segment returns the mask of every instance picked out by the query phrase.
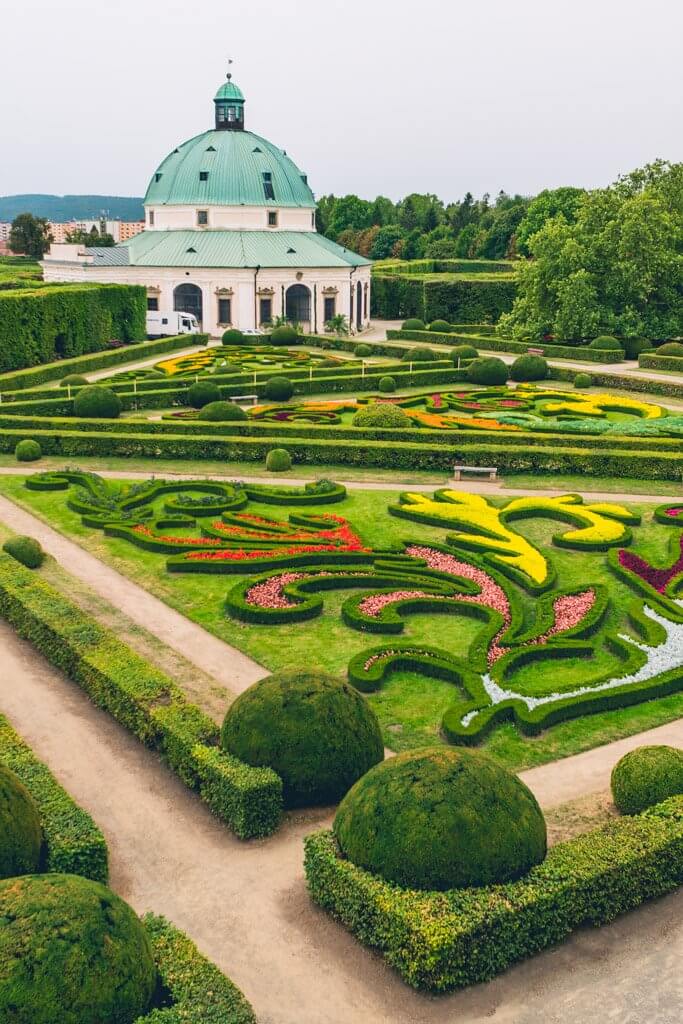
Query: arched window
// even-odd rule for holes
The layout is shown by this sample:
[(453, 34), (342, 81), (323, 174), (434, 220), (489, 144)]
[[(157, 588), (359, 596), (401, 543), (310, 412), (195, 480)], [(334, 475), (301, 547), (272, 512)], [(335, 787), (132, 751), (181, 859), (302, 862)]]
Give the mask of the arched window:
[(299, 284), (288, 287), (286, 294), (286, 317), (290, 322), (310, 323), (311, 317), (311, 294), (309, 289), (305, 285)]
[(201, 289), (197, 285), (186, 283), (176, 287), (174, 291), (174, 310), (178, 312), (184, 312), (192, 314), (196, 317), (197, 321), (201, 326), (203, 309)]

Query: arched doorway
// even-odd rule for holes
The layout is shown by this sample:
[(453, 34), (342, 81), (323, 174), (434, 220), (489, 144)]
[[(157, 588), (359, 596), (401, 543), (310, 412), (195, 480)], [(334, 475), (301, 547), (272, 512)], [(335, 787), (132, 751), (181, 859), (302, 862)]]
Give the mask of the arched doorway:
[(287, 290), (285, 300), (285, 314), (288, 321), (304, 324), (310, 324), (311, 318), (311, 293), (307, 286), (300, 284), (291, 285)]
[(176, 287), (174, 291), (174, 311), (194, 314), (201, 328), (203, 311), (202, 294), (201, 289), (196, 285), (188, 283), (184, 283)]
[(358, 330), (361, 330), (363, 325), (363, 294), (361, 282), (358, 280), (356, 290), (356, 325)]

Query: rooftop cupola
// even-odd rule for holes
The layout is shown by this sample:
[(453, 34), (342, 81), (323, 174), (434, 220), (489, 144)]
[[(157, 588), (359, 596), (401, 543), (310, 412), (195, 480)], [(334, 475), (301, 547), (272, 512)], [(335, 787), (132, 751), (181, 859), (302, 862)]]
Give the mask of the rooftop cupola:
[(215, 110), (215, 129), (220, 130), (244, 130), (244, 97), (240, 89), (232, 80), (230, 71), (227, 75), (227, 80), (218, 90), (214, 98)]

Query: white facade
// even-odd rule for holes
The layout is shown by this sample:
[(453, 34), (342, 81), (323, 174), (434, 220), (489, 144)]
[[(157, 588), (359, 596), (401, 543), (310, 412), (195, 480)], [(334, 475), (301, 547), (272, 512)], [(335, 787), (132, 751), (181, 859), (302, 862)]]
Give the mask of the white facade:
[[(315, 231), (315, 210), (296, 207), (261, 206), (181, 205), (150, 205), (145, 206), (146, 216), (145, 224), (148, 230), (227, 230), (237, 231), (248, 230)], [(200, 212), (207, 216), (200, 218)]]

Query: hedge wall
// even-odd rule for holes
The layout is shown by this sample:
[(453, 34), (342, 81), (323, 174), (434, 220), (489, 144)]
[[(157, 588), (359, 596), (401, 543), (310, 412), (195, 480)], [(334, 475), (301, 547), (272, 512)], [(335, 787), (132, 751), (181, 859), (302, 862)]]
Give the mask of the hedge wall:
[(188, 341), (187, 335), (169, 337), (139, 344), (134, 348), (124, 347), (57, 361), (19, 371), (0, 375), (0, 393), (6, 401), (5, 393), (34, 387), (49, 381), (59, 380), (71, 373), (84, 373), (116, 366), (135, 361), (140, 361), (153, 356), (208, 343), (209, 335), (194, 335), (192, 341)]
[(6, 718), (0, 714), (0, 762), (16, 774), (32, 795), (39, 809), (44, 843), (41, 859), (41, 871), (76, 874), (95, 881), (106, 882), (108, 877), (108, 852), (105, 838), (88, 813), (79, 807), (57, 781), (44, 763), (38, 760), (32, 751), (12, 728)]
[(29, 640), (49, 661), (85, 690), (94, 703), (106, 710), (150, 748), (156, 749), (186, 784), (197, 791), (210, 808), (242, 838), (268, 835), (278, 827), (282, 809), (282, 780), (270, 769), (250, 767), (219, 750), (219, 730), (216, 724), (196, 706), (189, 704), (175, 683), (47, 583), (6, 555), (0, 555), (0, 612), (21, 636)]
[(437, 279), (397, 276), (382, 276), (378, 273), (372, 276), (371, 311), (373, 316), (385, 319), (403, 319), (415, 316), (429, 323), (437, 318), (464, 324), (497, 321), (502, 313), (507, 312), (512, 308), (517, 286), (514, 278), (498, 280), (456, 279)]
[(332, 832), (318, 832), (305, 838), (305, 873), (312, 898), (348, 928), (364, 944), (376, 948), (408, 984), (418, 989), (440, 992), (486, 981), (515, 963), (565, 939), (579, 927), (601, 925), (649, 900), (671, 891), (683, 882), (683, 797), (674, 797), (638, 816), (625, 817), (572, 840), (552, 846), (545, 861), (514, 883), (436, 893), (410, 891), (390, 884), (341, 858)]
[(60, 357), (68, 358), (102, 350), (111, 338), (128, 341), (144, 338), (146, 331), (146, 291), (142, 286), (113, 285), (83, 286), (66, 285), (52, 288), (0, 293), (0, 371), (13, 370), (50, 362)]
[(683, 375), (683, 357), (677, 356), (661, 356), (656, 354), (656, 352), (644, 352), (639, 355), (638, 362), (640, 368), (677, 372)]
[(508, 339), (498, 338), (488, 334), (481, 336), (467, 332), (457, 332), (454, 327), (454, 332), (441, 334), (428, 331), (387, 330), (387, 339), (421, 341), (419, 342), (453, 346), (462, 343), (471, 344), (479, 350), (518, 354), (527, 354), (529, 347), (542, 349), (545, 357), (552, 358), (568, 358), (584, 362), (608, 363), (623, 362), (623, 356), (616, 351), (591, 349), (586, 346), (577, 346), (530, 342), (521, 343)]
[(443, 260), (429, 259), (407, 261), (381, 261), (373, 265), (372, 271), (373, 275), (414, 275), (438, 273), (460, 273), (464, 274), (483, 273), (511, 273), (514, 269), (514, 263), (506, 261), (467, 259), (447, 259)]

